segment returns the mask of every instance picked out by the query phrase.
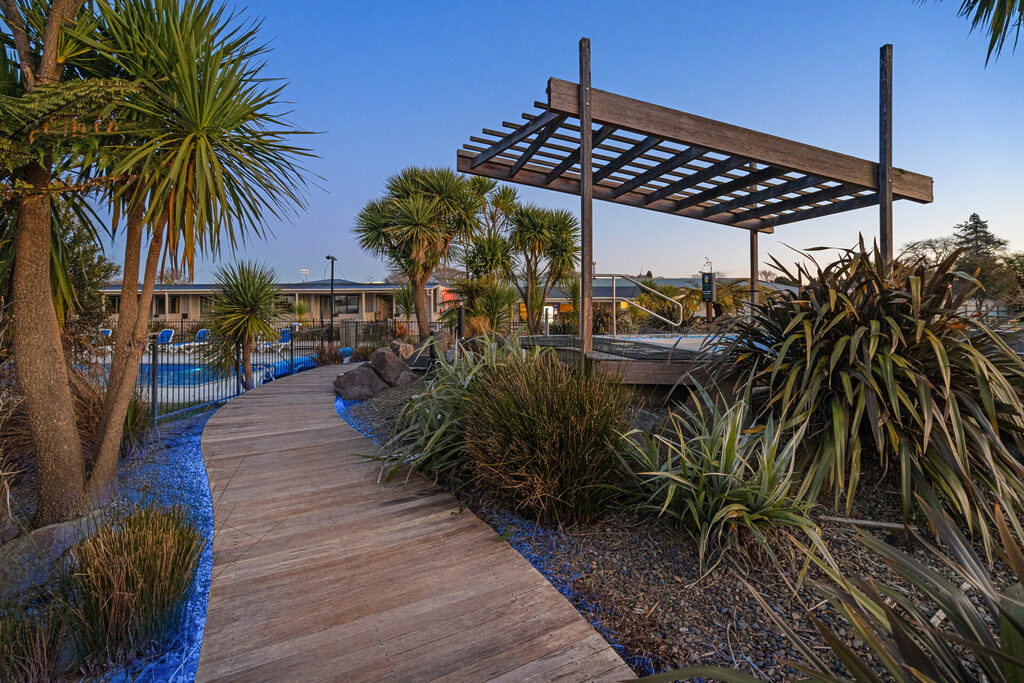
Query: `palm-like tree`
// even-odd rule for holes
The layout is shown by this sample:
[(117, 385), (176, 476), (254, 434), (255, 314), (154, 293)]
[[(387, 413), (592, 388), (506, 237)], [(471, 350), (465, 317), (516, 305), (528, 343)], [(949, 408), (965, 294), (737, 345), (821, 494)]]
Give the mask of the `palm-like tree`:
[(242, 261), (217, 270), (214, 277), (215, 284), (209, 322), (213, 342), (210, 346), (210, 355), (203, 360), (220, 367), (223, 371), (239, 373), (246, 391), (254, 388), (252, 364), (252, 353), (257, 340), (271, 340), (277, 337), (276, 325), (288, 311), (289, 305), (278, 300), (279, 289), (275, 271), (268, 265), (247, 261)]
[(409, 167), (387, 180), (384, 197), (369, 202), (357, 215), (355, 232), (361, 249), (385, 259), (407, 278), (415, 293), (415, 309), (420, 337), (425, 339), (430, 333), (430, 312), (426, 303), (426, 286), (435, 268), (452, 258), (454, 244), (471, 236), (479, 224), (480, 196), (473, 191), (469, 180), (449, 169)]
[(1015, 49), (1021, 28), (1024, 24), (1024, 0), (962, 0), (957, 16), (971, 18), (971, 30), (980, 29), (989, 36), (989, 42), (986, 63), (994, 56), (999, 56), (1008, 37), (1013, 33)]
[(394, 291), (393, 295), (396, 308), (399, 314), (405, 317), (406, 323), (410, 321), (411, 317), (415, 310), (415, 304), (416, 296), (415, 289), (407, 281)]
[(281, 117), (280, 86), (265, 76), (263, 57), (269, 49), (257, 41), (258, 23), (242, 24), (210, 0), (117, 0), (99, 3), (98, 28), (79, 39), (103, 59), (97, 68), (138, 84), (124, 104), (122, 117), (123, 143), (104, 148), (105, 169), (111, 176), (128, 178), (111, 195), (115, 220), (124, 217), (126, 247), (123, 271), (122, 301), (96, 460), (86, 494), (94, 503), (106, 499), (114, 488), (121, 431), (148, 330), (148, 315), (155, 279), (162, 260), (191, 269), (196, 253), (214, 255), (264, 233), (264, 220), (303, 205), (303, 172), (297, 160), (309, 152), (289, 142), (298, 131)]
[(566, 210), (545, 209), (531, 205), (525, 205), (518, 208), (511, 218), (511, 228), (508, 239), (513, 259), (511, 278), (518, 290), (526, 309), (526, 321), (530, 334), (539, 334), (544, 305), (551, 290), (556, 284), (569, 278), (578, 263), (579, 223), (573, 214)]

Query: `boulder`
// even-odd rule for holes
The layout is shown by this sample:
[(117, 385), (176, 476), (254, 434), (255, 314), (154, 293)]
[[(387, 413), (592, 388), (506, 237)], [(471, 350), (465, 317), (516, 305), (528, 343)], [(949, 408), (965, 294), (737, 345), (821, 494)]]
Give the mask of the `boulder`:
[(399, 377), (396, 383), (396, 386), (399, 385), (407, 384), (416, 380), (416, 375), (410, 370), (405, 370)]
[(36, 529), (9, 542), (0, 547), (0, 601), (8, 601), (51, 581), (66, 568), (67, 552), (71, 547), (95, 531), (102, 520), (102, 513), (98, 511), (84, 517)]
[(369, 361), (373, 368), (386, 383), (392, 386), (397, 384), (401, 375), (409, 369), (405, 362), (394, 353), (390, 348), (382, 347), (373, 352), (370, 356)]
[(388, 386), (374, 370), (370, 365), (362, 365), (354, 370), (338, 375), (334, 383), (336, 392), (343, 400), (364, 400), (371, 397)]
[(415, 347), (398, 339), (396, 339), (391, 341), (390, 348), (398, 357), (404, 360), (412, 356), (415, 352)]

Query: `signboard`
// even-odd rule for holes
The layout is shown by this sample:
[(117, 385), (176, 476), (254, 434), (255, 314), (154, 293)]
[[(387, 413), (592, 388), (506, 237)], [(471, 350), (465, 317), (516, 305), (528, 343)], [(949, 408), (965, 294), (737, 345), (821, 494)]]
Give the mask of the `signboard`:
[(710, 272), (708, 273), (701, 273), (702, 297), (702, 302), (714, 302), (717, 297), (715, 274)]

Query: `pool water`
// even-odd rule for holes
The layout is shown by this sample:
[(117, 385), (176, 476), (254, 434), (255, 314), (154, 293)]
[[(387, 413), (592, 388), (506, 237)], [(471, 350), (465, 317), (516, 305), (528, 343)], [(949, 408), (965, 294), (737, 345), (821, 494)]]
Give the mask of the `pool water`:
[[(182, 386), (191, 386), (228, 379), (229, 375), (223, 372), (220, 368), (196, 363), (158, 363), (156, 380), (159, 387)], [(293, 370), (292, 364), (285, 359), (271, 363), (253, 363), (254, 371), (262, 370), (266, 375), (264, 379), (277, 378), (291, 374)], [(152, 372), (150, 363), (144, 363), (139, 366), (138, 385), (149, 386), (152, 381)], [(316, 367), (312, 357), (307, 355), (294, 358), (294, 372)]]

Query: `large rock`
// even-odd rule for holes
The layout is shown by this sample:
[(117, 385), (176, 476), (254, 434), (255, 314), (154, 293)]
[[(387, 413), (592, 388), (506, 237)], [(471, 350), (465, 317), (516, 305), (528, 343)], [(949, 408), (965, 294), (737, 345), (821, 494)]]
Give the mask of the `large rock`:
[(371, 397), (388, 386), (370, 365), (362, 365), (354, 370), (339, 375), (334, 382), (336, 392), (343, 400), (364, 400)]
[(412, 356), (415, 352), (415, 347), (398, 339), (390, 341), (390, 349), (400, 358), (404, 360)]
[(67, 568), (67, 551), (74, 545), (95, 531), (102, 520), (102, 513), (98, 511), (84, 517), (40, 528), (0, 546), (0, 601), (8, 601), (49, 582)]
[(397, 385), (403, 373), (408, 371), (409, 369), (405, 362), (394, 353), (390, 348), (382, 347), (373, 352), (369, 359), (370, 363), (382, 379), (390, 385), (393, 386)]
[(416, 380), (416, 375), (410, 370), (406, 370), (398, 377), (397, 385), (407, 384)]

